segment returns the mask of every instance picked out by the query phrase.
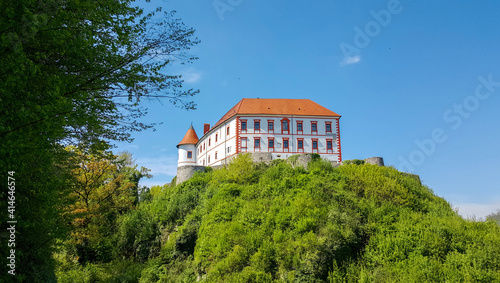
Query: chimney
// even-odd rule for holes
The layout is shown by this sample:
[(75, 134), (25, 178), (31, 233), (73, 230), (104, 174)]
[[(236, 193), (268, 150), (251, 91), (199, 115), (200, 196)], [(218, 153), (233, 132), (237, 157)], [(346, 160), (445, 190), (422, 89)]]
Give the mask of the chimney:
[(204, 134), (206, 134), (210, 129), (210, 124), (206, 124), (205, 122), (204, 127)]

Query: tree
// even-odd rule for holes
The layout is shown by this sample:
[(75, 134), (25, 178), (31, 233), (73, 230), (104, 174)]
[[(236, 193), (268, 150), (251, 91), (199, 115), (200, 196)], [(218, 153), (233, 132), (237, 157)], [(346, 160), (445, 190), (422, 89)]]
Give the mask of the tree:
[(133, 164), (130, 152), (116, 156), (111, 153), (94, 154), (86, 152), (80, 148), (70, 147), (68, 149), (74, 156), (68, 160), (72, 178), (69, 183), (70, 192), (66, 200), (65, 215), (71, 224), (70, 235), (68, 243), (76, 247), (77, 254), (80, 262), (102, 260), (109, 256), (101, 249), (106, 249), (106, 244), (110, 244), (107, 237), (113, 234), (115, 222), (118, 216), (135, 207), (137, 200), (138, 183), (142, 177), (150, 177), (147, 169), (142, 166), (141, 171), (136, 169), (137, 165)]
[(500, 210), (498, 210), (494, 213), (489, 214), (486, 218), (487, 220), (491, 220), (495, 222), (500, 225)]
[(47, 134), (50, 128), (49, 137), (59, 140), (75, 140), (96, 143), (101, 139), (116, 140), (129, 140), (130, 132), (152, 127), (136, 120), (147, 112), (138, 106), (142, 98), (167, 98), (174, 104), (187, 109), (193, 109), (196, 104), (186, 99), (199, 92), (192, 89), (184, 90), (181, 76), (167, 74), (165, 67), (175, 61), (182, 62), (195, 60), (184, 53), (199, 41), (191, 38), (195, 30), (185, 27), (180, 20), (174, 18), (175, 12), (165, 13), (163, 18), (154, 18), (154, 13), (143, 16), (140, 8), (130, 6), (131, 1), (123, 0), (88, 1), (62, 0), (42, 1), (24, 0), (20, 1), (2, 1), (0, 44), (2, 71), (2, 104), (6, 103), (1, 115), (5, 121), (0, 129), (0, 137), (27, 130)]
[(131, 187), (131, 191), (130, 193), (134, 195), (134, 205), (137, 205), (140, 199), (140, 196), (142, 192), (148, 189), (148, 188), (144, 186), (139, 188), (139, 183), (140, 179), (145, 178), (150, 178), (153, 176), (149, 172), (150, 170), (146, 168), (141, 166), (141, 168), (137, 169), (138, 165), (136, 164), (134, 159), (132, 158), (132, 154), (128, 152), (122, 152), (117, 156), (116, 163), (118, 172), (126, 176), (128, 181), (135, 185)]
[[(174, 63), (192, 62), (196, 58), (188, 56), (186, 52), (199, 41), (193, 37), (194, 30), (185, 26), (173, 13), (165, 13), (162, 18), (156, 18), (154, 13), (146, 15), (129, 0), (105, 0), (101, 1), (81, 0), (0, 0), (0, 159), (1, 177), (5, 177), (6, 170), (16, 171), (16, 212), (18, 244), (16, 248), (17, 264), (15, 281), (48, 282), (55, 280), (50, 262), (54, 240), (64, 234), (63, 226), (57, 216), (62, 208), (63, 193), (69, 174), (60, 164), (67, 158), (64, 146), (71, 144), (84, 144), (94, 151), (106, 149), (109, 142), (115, 140), (131, 140), (131, 132), (151, 128), (155, 124), (144, 124), (139, 120), (147, 111), (139, 106), (142, 99), (165, 99), (182, 108), (193, 109), (195, 105), (190, 98), (199, 91), (184, 88), (182, 77), (166, 69)], [(2, 219), (6, 219), (6, 182), (2, 182), (0, 194)], [(8, 250), (3, 244), (0, 251), (4, 261)]]

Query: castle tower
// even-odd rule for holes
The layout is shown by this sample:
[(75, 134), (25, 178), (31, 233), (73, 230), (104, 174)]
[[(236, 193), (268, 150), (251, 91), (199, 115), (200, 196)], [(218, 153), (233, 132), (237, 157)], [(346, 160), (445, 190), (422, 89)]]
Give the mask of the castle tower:
[(196, 144), (199, 140), (195, 131), (192, 125), (191, 125), (184, 137), (181, 141), (177, 146), (178, 150), (178, 167), (192, 165), (196, 165)]

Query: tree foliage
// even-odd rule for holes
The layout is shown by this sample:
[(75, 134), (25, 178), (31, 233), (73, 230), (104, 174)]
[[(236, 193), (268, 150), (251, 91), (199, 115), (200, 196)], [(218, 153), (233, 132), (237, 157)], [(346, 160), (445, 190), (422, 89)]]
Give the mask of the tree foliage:
[[(157, 187), (151, 202), (140, 204), (139, 208), (120, 217), (119, 234), (116, 238), (121, 256), (142, 267), (142, 273), (135, 279), (142, 282), (290, 282), (499, 282), (500, 227), (492, 222), (477, 222), (463, 219), (453, 211), (446, 201), (434, 195), (430, 189), (421, 185), (419, 181), (392, 168), (369, 165), (346, 165), (334, 168), (326, 161), (314, 160), (305, 168), (280, 160), (273, 161), (270, 165), (250, 163), (243, 154), (227, 168), (196, 174), (189, 180), (177, 186), (163, 186), (159, 192)], [(105, 278), (105, 274), (98, 273), (96, 278)], [(61, 272), (60, 277), (69, 273)]]
[(155, 18), (153, 13), (144, 16), (140, 8), (130, 6), (131, 1), (86, 1), (58, 0), (45, 1), (23, 0), (19, 1), (2, 1), (1, 12), (0, 48), (2, 69), (2, 119), (0, 137), (27, 130), (45, 134), (49, 131), (48, 138), (96, 142), (99, 138), (128, 140), (131, 132), (151, 127), (136, 120), (146, 112), (137, 106), (142, 98), (167, 98), (173, 103), (188, 109), (194, 108), (194, 102), (185, 99), (199, 92), (192, 89), (184, 90), (182, 78), (177, 75), (169, 75), (165, 67), (173, 61), (185, 62), (195, 59), (184, 54), (199, 40), (191, 38), (195, 30), (186, 27), (171, 13), (165, 13), (162, 18)]
[[(18, 245), (16, 249), (18, 266), (13, 280), (35, 282), (49, 282), (55, 280), (50, 261), (55, 239), (63, 237), (65, 227), (58, 216), (63, 210), (62, 200), (70, 172), (60, 166), (67, 158), (64, 146), (82, 144), (94, 151), (107, 149), (109, 141), (131, 140), (131, 133), (150, 128), (155, 125), (142, 123), (140, 118), (148, 112), (139, 103), (145, 99), (165, 99), (181, 108), (190, 109), (196, 108), (191, 98), (199, 91), (183, 87), (183, 80), (171, 67), (197, 59), (186, 52), (199, 41), (193, 36), (194, 30), (186, 26), (171, 12), (164, 13), (159, 9), (154, 13), (146, 14), (130, 0), (106, 0), (100, 1), (82, 0), (0, 0), (0, 167), (3, 175), (7, 170), (16, 172), (16, 212)], [(7, 254), (6, 245), (1, 245), (0, 249), (3, 259)], [(7, 189), (1, 189), (0, 198), (5, 201)], [(6, 210), (3, 200), (0, 208), (3, 217)]]
[(85, 152), (79, 148), (69, 147), (72, 156), (68, 161), (71, 177), (68, 183), (69, 193), (65, 200), (67, 204), (64, 209), (64, 214), (70, 223), (70, 234), (67, 244), (76, 248), (76, 255), (81, 262), (104, 260), (110, 256), (106, 250), (102, 250), (103, 245), (110, 244), (110, 241), (106, 242), (106, 237), (110, 236), (116, 230), (115, 225), (116, 219), (122, 214), (134, 208), (137, 203), (138, 193), (138, 184), (141, 178), (150, 176), (147, 169), (143, 168), (139, 171), (132, 161), (130, 153), (126, 153), (116, 156), (111, 153), (93, 154)]

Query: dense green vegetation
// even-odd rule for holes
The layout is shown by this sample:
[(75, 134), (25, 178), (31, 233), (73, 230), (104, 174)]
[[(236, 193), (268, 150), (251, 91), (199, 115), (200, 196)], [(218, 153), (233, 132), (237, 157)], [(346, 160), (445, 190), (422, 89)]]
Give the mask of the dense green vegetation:
[(305, 168), (291, 165), (284, 160), (276, 160), (270, 165), (252, 164), (248, 156), (241, 155), (227, 168), (199, 173), (189, 180), (179, 185), (154, 187), (145, 194), (137, 207), (119, 216), (107, 237), (111, 247), (111, 257), (82, 264), (72, 254), (56, 253), (59, 264), (57, 275), (60, 282), (194, 282), (198, 280), (209, 282), (500, 282), (500, 227), (492, 221), (480, 222), (464, 220), (451, 209), (449, 204), (415, 179), (388, 167), (349, 164), (335, 168), (317, 157)]
[[(6, 271), (7, 262), (15, 261), (9, 269), (14, 275), (4, 272), (0, 273), (0, 282), (55, 282), (53, 254), (56, 241), (64, 239), (68, 232), (65, 220), (61, 215), (65, 209), (71, 174), (61, 166), (71, 157), (64, 149), (67, 145), (83, 146), (94, 153), (108, 149), (112, 141), (130, 141), (133, 132), (151, 128), (154, 124), (145, 124), (139, 119), (148, 112), (140, 105), (143, 99), (164, 99), (184, 109), (196, 108), (192, 98), (199, 90), (184, 88), (178, 65), (197, 59), (188, 54), (189, 49), (199, 42), (193, 35), (195, 30), (184, 25), (172, 12), (147, 14), (131, 0), (0, 0), (0, 166), (1, 170), (0, 211), (2, 244), (9, 236), (7, 220), (15, 220), (15, 246), (0, 245), (0, 262)], [(16, 259), (6, 260), (12, 254)], [(175, 71), (169, 67), (176, 63)]]

